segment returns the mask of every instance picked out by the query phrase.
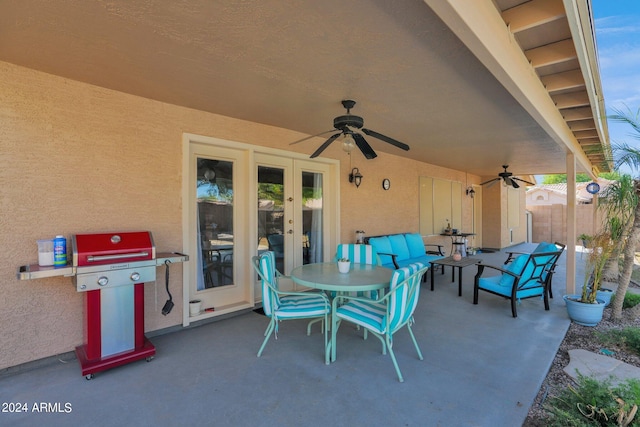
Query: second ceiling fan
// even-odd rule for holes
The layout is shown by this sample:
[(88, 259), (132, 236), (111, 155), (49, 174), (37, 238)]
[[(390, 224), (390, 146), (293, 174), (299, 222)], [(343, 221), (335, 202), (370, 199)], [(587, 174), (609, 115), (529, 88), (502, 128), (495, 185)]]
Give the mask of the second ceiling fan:
[[(342, 104), (347, 111), (347, 114), (334, 118), (334, 128), (340, 132), (333, 135), (326, 140), (310, 157), (314, 158), (318, 156), (333, 142), (342, 135), (346, 136), (342, 144), (347, 146), (355, 144), (367, 159), (372, 159), (378, 156), (365, 139), (357, 130), (360, 130), (367, 135), (381, 140), (397, 147), (403, 150), (407, 151), (411, 148), (406, 144), (372, 130), (363, 127), (364, 121), (362, 117), (350, 114), (350, 110), (357, 103), (352, 100), (343, 100)], [(294, 142), (289, 145), (296, 144), (305, 140), (334, 131), (334, 129), (332, 129), (316, 135), (310, 136)]]
[(516, 189), (520, 187), (517, 181), (519, 181), (528, 185), (537, 185), (531, 182), (515, 177), (513, 177), (513, 173), (507, 171), (508, 165), (502, 165), (504, 171), (498, 174), (498, 177), (481, 183), (481, 185), (489, 184), (491, 185), (501, 179), (503, 180), (506, 186), (511, 186)]

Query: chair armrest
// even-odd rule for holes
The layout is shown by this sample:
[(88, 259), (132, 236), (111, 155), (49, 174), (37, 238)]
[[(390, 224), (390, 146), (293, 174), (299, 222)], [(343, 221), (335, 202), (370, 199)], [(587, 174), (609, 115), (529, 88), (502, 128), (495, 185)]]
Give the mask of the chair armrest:
[(386, 253), (378, 252), (378, 255), (383, 255), (390, 256), (392, 257), (392, 261), (396, 270), (400, 268), (396, 260), (396, 259), (398, 255), (396, 254), (390, 253)]
[[(425, 244), (426, 254), (433, 255), (437, 255), (444, 256), (443, 249), (443, 245), (435, 244)], [(437, 251), (435, 250), (428, 250), (427, 247), (437, 247)]]
[(481, 277), (484, 271), (485, 267), (513, 276), (516, 280), (520, 278), (520, 276), (514, 273), (503, 268), (486, 264), (481, 263), (477, 263), (478, 269), (477, 273), (475, 277), (476, 281)]

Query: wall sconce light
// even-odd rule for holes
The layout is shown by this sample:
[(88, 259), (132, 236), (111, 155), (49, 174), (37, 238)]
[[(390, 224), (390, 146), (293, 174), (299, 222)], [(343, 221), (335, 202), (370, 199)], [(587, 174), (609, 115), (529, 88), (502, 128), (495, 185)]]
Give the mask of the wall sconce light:
[(472, 197), (470, 198), (474, 198), (475, 192), (475, 191), (472, 186), (468, 187), (467, 187), (466, 191), (466, 195)]
[(361, 183), (363, 177), (360, 173), (358, 169), (359, 168), (353, 168), (350, 174), (349, 175), (349, 182), (351, 183), (355, 183), (356, 187), (359, 187)]

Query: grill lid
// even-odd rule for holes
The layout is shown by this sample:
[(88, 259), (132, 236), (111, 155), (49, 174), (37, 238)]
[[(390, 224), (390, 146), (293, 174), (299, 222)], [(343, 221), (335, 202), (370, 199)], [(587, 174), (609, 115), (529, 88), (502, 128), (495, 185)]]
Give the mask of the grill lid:
[(151, 232), (147, 231), (140, 232), (113, 233), (95, 234), (77, 234), (73, 236), (73, 266), (88, 266), (135, 261), (154, 260), (156, 256), (155, 248)]

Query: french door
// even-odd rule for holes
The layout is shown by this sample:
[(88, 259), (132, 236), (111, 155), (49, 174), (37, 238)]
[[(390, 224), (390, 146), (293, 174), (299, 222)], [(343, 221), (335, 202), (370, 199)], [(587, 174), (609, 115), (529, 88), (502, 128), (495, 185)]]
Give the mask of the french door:
[[(296, 266), (306, 263), (320, 262), (332, 258), (339, 237), (338, 214), (338, 180), (339, 162), (332, 160), (308, 160), (298, 155), (278, 150), (193, 135), (185, 135), (184, 147), (183, 206), (184, 242), (191, 260), (184, 266), (183, 305), (183, 324), (252, 307), (261, 300), (261, 290), (257, 275), (251, 266), (251, 257), (268, 250), (276, 252), (277, 266), (281, 273), (287, 274)], [(200, 300), (202, 311), (194, 315), (189, 314), (189, 302), (193, 300)], [(285, 280), (281, 282), (282, 289), (297, 289), (292, 282)]]
[[(328, 230), (330, 226), (330, 217), (327, 213), (326, 207), (328, 203), (326, 186), (329, 181), (330, 167), (325, 164), (267, 154), (256, 154), (255, 158), (257, 181), (257, 253), (269, 250), (275, 252), (276, 266), (282, 274), (287, 274), (296, 266), (309, 263), (322, 262), (330, 256), (327, 243), (330, 238)], [(283, 290), (296, 289), (292, 282), (284, 280), (279, 284)]]

